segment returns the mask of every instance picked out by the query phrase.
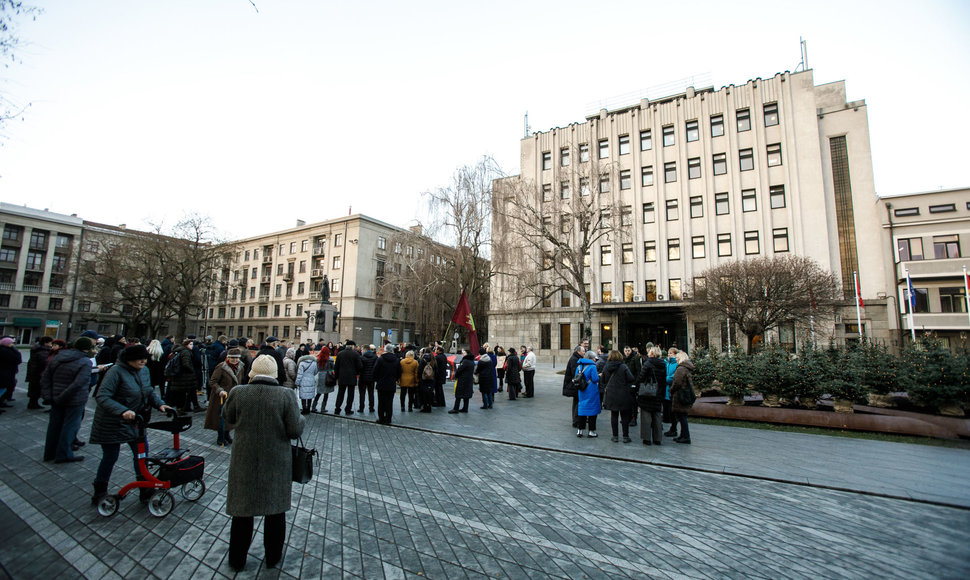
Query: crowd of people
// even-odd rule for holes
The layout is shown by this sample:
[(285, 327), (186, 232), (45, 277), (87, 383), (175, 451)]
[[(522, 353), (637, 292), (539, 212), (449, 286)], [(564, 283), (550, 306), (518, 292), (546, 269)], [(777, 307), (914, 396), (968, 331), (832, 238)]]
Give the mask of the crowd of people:
[[(563, 395), (572, 397), (572, 424), (577, 437), (597, 438), (597, 417), (604, 410), (610, 411), (611, 441), (619, 442), (621, 434), (623, 443), (632, 442), (628, 428), (637, 426), (639, 417), (640, 438), (644, 445), (663, 445), (663, 436), (672, 437), (675, 443), (691, 444), (687, 415), (693, 403), (692, 364), (687, 353), (671, 346), (664, 359), (662, 348), (651, 343), (646, 343), (646, 354), (642, 356), (637, 347), (625, 347), (622, 352), (601, 346), (594, 352), (589, 350), (589, 342), (585, 341), (575, 348), (567, 364), (563, 382)], [(662, 431), (663, 422), (672, 424), (667, 432)]]

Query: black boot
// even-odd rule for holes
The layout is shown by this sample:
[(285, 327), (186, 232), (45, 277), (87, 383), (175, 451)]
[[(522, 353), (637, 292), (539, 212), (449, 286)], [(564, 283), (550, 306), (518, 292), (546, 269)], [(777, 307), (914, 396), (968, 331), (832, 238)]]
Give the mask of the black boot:
[(94, 492), (92, 496), (91, 501), (92, 505), (98, 505), (100, 502), (107, 494), (108, 482), (94, 482), (93, 484)]

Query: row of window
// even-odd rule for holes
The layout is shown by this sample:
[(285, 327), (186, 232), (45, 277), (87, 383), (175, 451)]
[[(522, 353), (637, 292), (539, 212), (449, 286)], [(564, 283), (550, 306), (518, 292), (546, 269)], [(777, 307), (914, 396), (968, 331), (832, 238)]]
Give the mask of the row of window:
[[(933, 248), (933, 255), (935, 259), (961, 258), (959, 235), (953, 234), (949, 235), (933, 236), (932, 240)], [(902, 262), (909, 261), (918, 261), (926, 259), (923, 248), (923, 238), (919, 237), (912, 238), (901, 238), (897, 239), (897, 245), (898, 261)]]
[[(749, 171), (755, 169), (753, 149), (739, 150), (739, 171)], [(780, 143), (768, 145), (766, 149), (768, 166), (777, 166), (782, 165), (782, 155)], [(726, 153), (713, 154), (712, 161), (712, 170), (714, 175), (727, 174), (727, 160)], [(702, 175), (702, 167), (701, 158), (688, 158), (687, 179), (700, 179)], [(677, 181), (677, 163), (673, 161), (664, 164), (664, 183), (673, 183)], [(654, 185), (654, 166), (643, 166), (641, 170), (641, 186), (646, 187)], [(628, 190), (632, 188), (632, 173), (630, 169), (619, 171), (619, 190)], [(599, 175), (598, 193), (610, 193), (611, 179), (607, 172)], [(569, 181), (561, 181), (559, 187), (559, 198), (564, 200), (571, 198), (571, 185)], [(581, 195), (586, 196), (591, 194), (589, 178), (581, 176), (579, 186)], [(552, 184), (546, 184), (542, 185), (543, 201), (552, 201)]]
[[(928, 207), (929, 213), (934, 214), (955, 212), (957, 204), (955, 203), (947, 203), (945, 204), (941, 204), (931, 205)], [(902, 208), (898, 208), (893, 211), (895, 217), (920, 216), (920, 208), (915, 206), (914, 207)], [(966, 209), (970, 210), (970, 200), (966, 204)]]
[[(938, 289), (939, 293), (940, 309), (941, 313), (967, 313), (966, 291), (964, 287), (941, 287)], [(927, 288), (922, 288), (914, 287), (915, 306), (913, 313), (927, 313), (932, 312), (929, 306), (929, 302), (928, 297), (929, 293)], [(910, 310), (909, 289), (903, 288), (903, 301), (904, 312), (908, 314)]]
[[(736, 110), (735, 117), (738, 133), (752, 130), (750, 108)], [(779, 124), (778, 103), (769, 103), (764, 105), (764, 123), (766, 127)], [(699, 141), (700, 129), (699, 121), (694, 119), (685, 122), (685, 138), (687, 142)], [(724, 116), (720, 114), (710, 117), (710, 133), (712, 138), (724, 136)], [(674, 125), (662, 126), (662, 142), (664, 147), (674, 146), (676, 141), (676, 129)], [(631, 153), (631, 136), (627, 134), (617, 136), (617, 152), (621, 156)], [(650, 151), (653, 145), (651, 129), (641, 130), (639, 135), (640, 151)], [(600, 139), (597, 143), (597, 154), (599, 159), (609, 159), (610, 139)], [(552, 151), (545, 151), (541, 153), (542, 170), (549, 170), (553, 168)], [(571, 162), (570, 147), (562, 147), (560, 151), (560, 167), (568, 167)], [(590, 158), (588, 143), (578, 144), (579, 162), (588, 162)]]
[[(600, 301), (604, 303), (617, 302), (652, 302), (665, 299), (664, 295), (658, 293), (657, 281), (653, 279), (644, 280), (644, 294), (637, 294), (634, 281), (623, 281), (620, 296), (614, 296), (613, 282), (604, 282), (600, 284)], [(683, 300), (689, 297), (684, 294), (685, 286), (681, 279), (669, 279), (666, 299), (673, 300)], [(702, 277), (697, 277), (692, 280), (694, 296), (703, 295), (706, 291), (706, 280)], [(572, 306), (572, 294), (565, 290), (559, 290), (558, 295), (560, 307), (567, 308)], [(543, 294), (542, 307), (549, 308), (553, 306), (553, 293), (544, 287)], [(584, 289), (587, 301), (592, 302), (590, 284), (586, 283)]]
[[(39, 301), (37, 296), (26, 295), (22, 297), (21, 309), (37, 309)], [(50, 297), (48, 303), (48, 310), (55, 311), (59, 311), (63, 309), (65, 299), (61, 298)], [(7, 308), (11, 307), (11, 295), (7, 294), (0, 294), (0, 307)]]
[[(789, 237), (788, 228), (777, 228), (772, 230), (772, 248), (775, 253), (784, 253), (789, 251)], [(760, 231), (755, 230), (743, 232), (744, 250), (745, 255), (753, 255), (761, 253)], [(733, 255), (732, 233), (717, 234), (717, 257), (729, 257)], [(700, 259), (707, 257), (705, 236), (692, 236), (691, 241), (691, 258)], [(667, 259), (671, 261), (680, 260), (682, 256), (681, 247), (681, 241), (678, 237), (666, 240)], [(655, 240), (648, 240), (643, 242), (643, 250), (644, 262), (657, 262), (657, 245)], [(605, 244), (600, 246), (600, 266), (609, 266), (613, 264), (613, 244)], [(622, 243), (621, 248), (621, 264), (634, 264), (634, 252), (632, 243)], [(584, 259), (584, 266), (591, 266), (588, 254)]]
[[(287, 317), (295, 316), (301, 318), (304, 314), (304, 304), (295, 304), (295, 313), (291, 304), (279, 305), (273, 305), (273, 316), (278, 317), (282, 316)], [(261, 317), (268, 317), (269, 313), (268, 305), (257, 306), (248, 306), (248, 318)], [(238, 308), (238, 319), (246, 319), (247, 307), (242, 306)], [(228, 308), (229, 318), (233, 319), (237, 318), (237, 307), (233, 306)], [(218, 318), (226, 318), (227, 311), (226, 307), (218, 307)], [(212, 318), (215, 311), (212, 307), (209, 310), (209, 317)]]

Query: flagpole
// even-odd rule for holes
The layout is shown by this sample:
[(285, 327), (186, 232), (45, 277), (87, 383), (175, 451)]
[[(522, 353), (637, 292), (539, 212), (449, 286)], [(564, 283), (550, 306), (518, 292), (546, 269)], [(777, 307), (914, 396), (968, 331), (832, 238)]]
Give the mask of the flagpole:
[(910, 277), (908, 267), (905, 271), (907, 282), (907, 290), (909, 306), (908, 310), (909, 312), (908, 318), (911, 331), (911, 337), (914, 345), (916, 341), (915, 328), (913, 318), (913, 312), (915, 309), (915, 301), (916, 303), (915, 292)]
[(966, 308), (968, 315), (968, 322), (970, 322), (970, 276), (967, 271), (967, 267), (963, 265), (963, 270), (965, 289), (965, 294)]
[(728, 356), (731, 356), (731, 350), (732, 345), (731, 340), (731, 332), (730, 324), (731, 326), (730, 313), (730, 308), (728, 305), (727, 310), (727, 316), (726, 320), (727, 336)]
[(861, 320), (861, 309), (860, 305), (861, 301), (860, 289), (858, 280), (858, 276), (856, 270), (853, 273), (856, 297), (857, 324), (860, 340), (864, 338), (863, 332), (863, 328)]

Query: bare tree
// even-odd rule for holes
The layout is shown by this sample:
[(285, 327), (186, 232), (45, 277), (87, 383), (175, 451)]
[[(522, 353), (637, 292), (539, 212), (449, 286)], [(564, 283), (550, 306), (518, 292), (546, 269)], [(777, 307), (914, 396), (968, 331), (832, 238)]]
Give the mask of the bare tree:
[(593, 251), (601, 245), (617, 243), (629, 237), (631, 228), (625, 228), (628, 220), (632, 220), (632, 207), (624, 207), (613, 190), (615, 167), (607, 164), (597, 166), (587, 163), (575, 168), (560, 169), (553, 184), (538, 184), (515, 177), (497, 181), (494, 202), (495, 219), (502, 221), (503, 243), (493, 252), (493, 267), (502, 275), (515, 277), (511, 288), (516, 301), (524, 301), (525, 308), (534, 308), (563, 291), (577, 298), (582, 308), (586, 338), (591, 334), (592, 312), (588, 285), (592, 283), (589, 269)]
[[(8, 68), (10, 64), (18, 62), (18, 52), (22, 45), (21, 39), (17, 31), (17, 22), (24, 19), (35, 20), (44, 11), (36, 6), (27, 4), (19, 0), (0, 0), (0, 62), (4, 68)], [(0, 128), (8, 120), (21, 114), (26, 107), (15, 103), (8, 99), (4, 92), (0, 92)]]
[(709, 268), (694, 279), (703, 277), (705, 283), (702, 289), (695, 288), (694, 302), (690, 308), (692, 314), (713, 319), (726, 319), (737, 327), (747, 338), (747, 350), (750, 351), (755, 337), (784, 323), (806, 323), (813, 314), (833, 314), (843, 298), (839, 280), (833, 273), (823, 270), (819, 264), (810, 258), (799, 256), (776, 256), (730, 262)]

